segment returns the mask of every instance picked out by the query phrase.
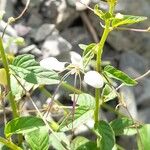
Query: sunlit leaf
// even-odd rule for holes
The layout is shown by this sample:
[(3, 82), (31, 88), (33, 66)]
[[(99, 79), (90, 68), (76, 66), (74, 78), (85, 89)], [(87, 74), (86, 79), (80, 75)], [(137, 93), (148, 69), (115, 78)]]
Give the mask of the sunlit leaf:
[(105, 13), (101, 10), (100, 11), (99, 7), (97, 3), (94, 8), (94, 13), (102, 19), (105, 19), (103, 17)]
[(4, 86), (4, 88), (7, 84), (7, 79), (6, 72), (4, 68), (3, 68), (1, 69), (0, 70), (0, 84)]
[(80, 106), (84, 106), (90, 108), (94, 108), (95, 106), (95, 98), (92, 96), (88, 94), (84, 93), (80, 94), (79, 95), (77, 94), (73, 95), (75, 94), (72, 94), (70, 95), (72, 100), (74, 100), (74, 95), (75, 97), (76, 104), (78, 104)]
[(107, 122), (103, 121), (99, 121), (95, 126), (95, 131), (98, 137), (99, 135), (100, 139), (99, 141), (100, 143), (100, 149), (103, 150), (110, 150), (114, 147), (115, 143), (115, 133), (114, 133), (112, 128)]
[(66, 150), (65, 148), (66, 146), (69, 150), (70, 148), (70, 142), (68, 138), (65, 134), (66, 133), (60, 132), (55, 132), (55, 133), (50, 135), (50, 145), (57, 150)]
[(116, 96), (117, 98), (117, 95), (114, 89), (111, 88), (113, 87), (110, 87), (107, 83), (103, 89), (102, 93), (103, 101), (106, 102), (111, 100), (115, 98)]
[(22, 134), (30, 132), (44, 126), (45, 125), (42, 119), (37, 117), (29, 116), (25, 117), (21, 117), (13, 119), (6, 124), (5, 129), (5, 136), (8, 137), (12, 135), (13, 134)]
[(126, 128), (128, 131), (128, 127), (129, 128), (134, 124), (132, 120), (126, 117), (122, 117), (124, 118), (119, 118), (112, 121), (110, 124), (113, 129), (113, 131), (114, 131), (116, 136), (121, 135), (123, 135)]
[(133, 24), (144, 21), (148, 18), (143, 16), (138, 16), (124, 15), (119, 13), (117, 14), (116, 15), (113, 21), (112, 20), (112, 25), (113, 27), (117, 27), (123, 25)]
[(137, 84), (137, 82), (133, 79), (128, 76), (128, 75), (121, 71), (112, 66), (109, 65), (104, 68), (104, 72), (108, 77), (116, 79), (122, 82), (126, 85), (129, 86), (133, 86)]
[(143, 126), (139, 131), (140, 138), (139, 136), (138, 138), (138, 150), (150, 150), (150, 141), (149, 143), (150, 139), (150, 124), (147, 124), (143, 125)]
[(61, 123), (60, 130), (61, 131), (65, 131), (72, 130), (72, 128), (76, 128), (80, 125), (84, 123), (90, 118), (93, 116), (94, 110), (92, 109), (87, 108), (82, 106), (78, 107), (75, 111), (75, 114), (70, 114), (63, 123), (62, 125)]
[(5, 11), (0, 11), (0, 22), (2, 20), (5, 13)]
[(93, 142), (84, 137), (80, 136), (76, 137), (72, 142), (71, 145), (71, 149), (74, 150), (93, 150), (91, 149), (96, 150), (97, 150), (97, 148), (96, 143)]
[(31, 132), (27, 133), (25, 133), (25, 137), (26, 141), (30, 146), (32, 150), (48, 150), (49, 146), (49, 133), (47, 128), (45, 127), (41, 127)]
[(10, 64), (10, 68), (12, 72), (12, 73), (16, 75), (30, 83), (37, 84), (55, 84), (59, 83), (58, 76), (59, 75), (55, 72), (51, 70), (47, 70), (41, 67), (38, 62), (36, 62), (33, 55), (27, 54), (23, 54), (25, 55), (20, 55), (15, 58), (12, 64), (11, 66)]

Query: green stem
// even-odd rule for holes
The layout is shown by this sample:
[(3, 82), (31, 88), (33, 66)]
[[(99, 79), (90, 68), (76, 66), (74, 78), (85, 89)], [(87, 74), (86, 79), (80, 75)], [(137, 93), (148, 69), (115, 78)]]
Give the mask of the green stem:
[(7, 140), (1, 137), (0, 138), (0, 143), (4, 144), (5, 145), (11, 149), (14, 150), (21, 150), (23, 149), (19, 147), (10, 141)]
[[(101, 62), (103, 50), (104, 45), (110, 31), (110, 21), (107, 21), (106, 23), (106, 27), (104, 31), (101, 39), (98, 45), (97, 53), (96, 64), (96, 71), (100, 73), (101, 73)], [(95, 107), (94, 116), (95, 123), (97, 123), (99, 120), (99, 115), (100, 103), (101, 95), (100, 97), (101, 93), (101, 89), (95, 89), (95, 99), (96, 103)]]
[(4, 50), (3, 45), (2, 38), (0, 38), (0, 52), (2, 59), (3, 65), (5, 69), (6, 73), (7, 81), (7, 88), (9, 92), (8, 96), (9, 98), (9, 102), (12, 109), (13, 114), (14, 118), (18, 117), (19, 115), (17, 110), (17, 106), (13, 95), (11, 89), (11, 84), (10, 77), (9, 66), (7, 58)]

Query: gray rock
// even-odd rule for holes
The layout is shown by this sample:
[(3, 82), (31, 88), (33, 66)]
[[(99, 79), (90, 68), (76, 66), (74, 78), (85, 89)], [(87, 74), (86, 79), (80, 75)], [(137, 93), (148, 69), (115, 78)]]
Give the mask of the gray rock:
[(19, 24), (15, 24), (14, 27), (14, 28), (16, 31), (19, 37), (20, 36), (25, 36), (30, 32), (31, 28), (20, 23)]
[(43, 2), (41, 9), (41, 12), (44, 18), (46, 18), (47, 22), (50, 22), (52, 24), (57, 24), (57, 28), (59, 29), (63, 29), (67, 27), (78, 17), (78, 13), (74, 9), (67, 7), (66, 1), (64, 0), (45, 0), (47, 1)]
[(149, 108), (145, 108), (147, 109), (140, 110), (138, 116), (139, 121), (146, 123), (150, 123), (150, 109)]
[(0, 11), (4, 11), (6, 7), (7, 0), (0, 0)]
[[(121, 94), (123, 98), (122, 100), (124, 101), (130, 113), (134, 119), (137, 119), (138, 117), (137, 109), (136, 102), (134, 94), (133, 89), (129, 87), (122, 87), (120, 91)], [(130, 117), (130, 116), (127, 110), (122, 106), (118, 107), (120, 108), (120, 111)]]
[(36, 55), (37, 56), (41, 56), (42, 54), (42, 52), (38, 49), (36, 45), (32, 44), (33, 45), (30, 45), (24, 48), (19, 51), (20, 54), (30, 53)]
[(137, 73), (138, 71), (138, 74), (142, 74), (146, 72), (149, 68), (150, 64), (150, 62), (140, 55), (132, 51), (127, 51), (129, 52), (125, 52), (121, 54), (120, 61), (120, 69), (124, 71), (126, 71), (126, 72), (127, 73), (131, 73), (130, 74), (132, 73), (128, 71), (128, 72), (127, 71), (129, 69), (129, 68), (133, 68)]
[(43, 54), (44, 57), (53, 56), (54, 56), (54, 57), (59, 55), (65, 52), (69, 52), (72, 48), (72, 45), (66, 40), (60, 36), (56, 35), (52, 35), (47, 38), (42, 46), (42, 50)]
[(150, 78), (146, 78), (142, 80), (138, 83), (141, 85), (140, 89), (142, 90), (138, 92), (142, 93), (137, 97), (137, 102), (139, 105), (146, 106), (146, 107), (150, 106)]
[(31, 14), (27, 23), (27, 25), (31, 27), (32, 28), (37, 28), (38, 27), (43, 23), (42, 16), (41, 16), (36, 8), (32, 8)]
[[(8, 25), (7, 29), (5, 33), (9, 35), (10, 36), (17, 37), (17, 33), (14, 29), (14, 28), (11, 27), (13, 26)], [(1, 19), (0, 26), (0, 31), (2, 31), (3, 32), (7, 24), (7, 23), (2, 20)]]
[(58, 30), (56, 29), (54, 24), (43, 24), (37, 31), (34, 36), (35, 41), (38, 42), (42, 41), (47, 38), (48, 35), (54, 34), (58, 34)]
[(89, 34), (85, 29), (86, 28), (80, 27), (71, 27), (73, 28), (69, 28), (65, 30), (61, 33), (61, 36), (65, 38), (66, 40), (70, 42), (73, 47), (73, 50), (81, 54), (81, 50), (78, 45), (79, 44), (88, 44), (93, 41), (92, 40), (92, 39)]

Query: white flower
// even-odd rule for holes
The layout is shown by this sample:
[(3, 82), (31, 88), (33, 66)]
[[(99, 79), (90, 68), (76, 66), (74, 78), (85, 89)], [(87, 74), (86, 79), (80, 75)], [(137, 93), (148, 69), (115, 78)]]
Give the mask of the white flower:
[(70, 52), (71, 62), (74, 66), (75, 65), (79, 66), (79, 68), (82, 68), (83, 64), (82, 61), (82, 57), (77, 53), (73, 51)]
[(104, 84), (104, 82), (103, 78), (98, 72), (94, 71), (91, 71), (87, 72), (84, 76), (84, 82), (91, 86), (95, 88), (102, 88)]
[[(65, 64), (68, 62), (61, 62), (56, 59), (57, 58), (51, 57), (47, 57), (49, 58), (46, 58), (40, 61), (40, 66), (46, 69), (51, 70), (60, 71), (64, 71), (65, 69)], [(71, 51), (70, 53), (71, 65), (78, 66), (78, 68), (82, 69), (83, 67), (82, 58), (77, 52)]]
[(123, 19), (124, 17), (121, 13), (117, 13), (115, 17), (115, 18), (119, 19)]
[(46, 58), (40, 61), (40, 66), (44, 68), (49, 70), (62, 71), (66, 68), (65, 67), (66, 62), (59, 62), (56, 58), (52, 57), (47, 57), (49, 58)]

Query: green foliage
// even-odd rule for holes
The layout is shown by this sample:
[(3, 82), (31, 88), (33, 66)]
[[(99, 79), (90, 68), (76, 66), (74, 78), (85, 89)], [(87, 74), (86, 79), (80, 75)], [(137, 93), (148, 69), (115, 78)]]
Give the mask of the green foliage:
[[(57, 150), (67, 150), (63, 147), (67, 147), (67, 149), (70, 149), (70, 142), (68, 138), (65, 134), (66, 133), (60, 132), (55, 132), (55, 135), (53, 134), (50, 135), (50, 139), (49, 142), (50, 140), (50, 145)], [(56, 138), (57, 135), (58, 138)]]
[(129, 127), (130, 129), (133, 124), (133, 121), (130, 119), (126, 117), (122, 118), (120, 118), (113, 120), (110, 124), (110, 125), (112, 128), (116, 136), (124, 134), (126, 128), (128, 131)]
[(96, 125), (95, 123), (95, 131), (97, 135), (99, 138), (100, 149), (105, 150), (109, 150), (113, 148), (115, 144), (115, 134), (112, 128), (107, 122), (103, 121), (99, 121)]
[(77, 95), (72, 94), (70, 95), (73, 101), (73, 99), (75, 95), (76, 104), (79, 104), (77, 105), (82, 106), (90, 109), (94, 109), (95, 105), (95, 101), (94, 97), (88, 94), (84, 93), (80, 94), (75, 94)]
[(102, 97), (104, 102), (107, 102), (114, 99), (116, 97), (117, 97), (116, 91), (109, 85), (107, 83), (103, 89), (102, 93)]
[(146, 150), (149, 150), (150, 148), (150, 141), (149, 143), (150, 139), (150, 124), (147, 124), (143, 125), (143, 126), (139, 131), (140, 136), (138, 138), (138, 149), (140, 150), (144, 150), (142, 149)]
[(8, 137), (9, 137), (14, 134), (23, 134), (39, 129), (39, 128), (44, 126), (45, 125), (42, 119), (37, 117), (32, 116), (28, 116), (26, 117), (21, 117), (13, 119), (6, 124), (5, 129), (5, 136)]
[(74, 150), (93, 150), (91, 149), (96, 150), (97, 150), (97, 148), (96, 143), (93, 142), (84, 137), (80, 136), (76, 137), (72, 142), (71, 145), (71, 149)]
[(9, 66), (11, 70), (13, 72), (11, 73), (19, 77), (24, 79), (25, 80), (30, 83), (42, 85), (43, 84), (50, 84), (48, 85), (54, 84), (58, 84), (59, 82), (58, 74), (55, 72), (51, 70), (47, 70), (41, 67), (37, 61), (35, 61), (34, 56), (29, 54), (23, 54), (25, 55), (20, 55), (15, 58), (11, 66), (10, 64)]
[(75, 114), (70, 113), (69, 116), (68, 115), (66, 119), (60, 126), (60, 131), (64, 131), (63, 132), (65, 131), (72, 130), (72, 128), (76, 128), (80, 125), (86, 122), (89, 118), (93, 117), (93, 113), (94, 113), (93, 109), (90, 109), (83, 106), (78, 107), (75, 111)]
[(118, 27), (119, 26), (133, 24), (138, 23), (146, 20), (147, 18), (148, 17), (140, 16), (136, 16), (128, 15), (124, 15), (119, 13), (117, 14), (116, 15), (112, 22), (112, 27)]
[(116, 79), (122, 82), (126, 85), (129, 86), (133, 86), (137, 84), (137, 82), (133, 79), (131, 79), (128, 75), (121, 71), (117, 69), (112, 66), (109, 65), (104, 68), (104, 72), (108, 77)]
[(33, 131), (26, 133), (25, 132), (25, 137), (26, 141), (30, 146), (32, 150), (48, 150), (49, 146), (49, 136), (48, 129), (45, 127), (39, 127), (39, 128)]

